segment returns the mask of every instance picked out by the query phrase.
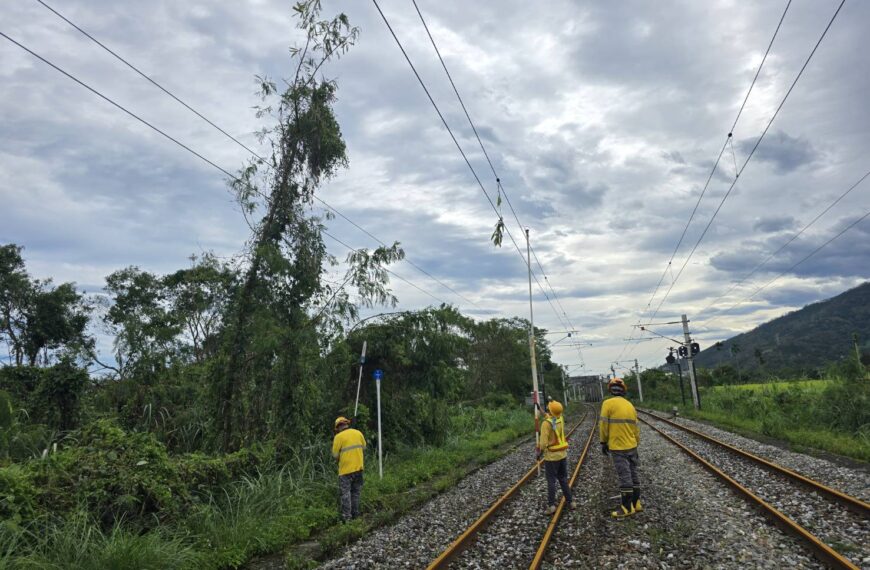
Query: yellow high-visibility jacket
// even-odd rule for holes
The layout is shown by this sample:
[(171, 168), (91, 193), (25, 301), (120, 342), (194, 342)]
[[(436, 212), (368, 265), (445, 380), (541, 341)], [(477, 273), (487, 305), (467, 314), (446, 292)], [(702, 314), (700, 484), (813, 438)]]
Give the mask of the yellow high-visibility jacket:
[[(545, 415), (540, 428), (540, 433), (538, 445), (538, 449), (543, 450), (543, 461), (558, 461), (567, 457), (567, 441), (565, 440), (564, 423), (562, 416), (556, 417)], [(555, 422), (555, 432), (553, 425)]]
[(360, 471), (364, 469), (364, 450), (366, 446), (366, 440), (361, 432), (352, 428), (348, 428), (335, 435), (332, 448), (332, 456), (338, 460), (338, 475), (344, 475)]
[(617, 396), (605, 400), (602, 404), (600, 416), (600, 442), (608, 444), (609, 449), (618, 451), (633, 449), (639, 446), (640, 434), (638, 426), (637, 415), (635, 408), (628, 400), (621, 396)]

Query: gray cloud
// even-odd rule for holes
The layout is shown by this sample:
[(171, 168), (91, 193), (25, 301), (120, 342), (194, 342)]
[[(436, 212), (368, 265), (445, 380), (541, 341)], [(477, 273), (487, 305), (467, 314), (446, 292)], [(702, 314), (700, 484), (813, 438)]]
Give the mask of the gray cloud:
[(753, 230), (769, 233), (774, 232), (778, 232), (789, 229), (795, 229), (797, 221), (791, 216), (772, 216), (758, 219), (753, 226)]
[[(614, 358), (645, 308), (687, 221), (781, 13), (781, 5), (759, 4), (734, 8), (683, 1), (666, 7), (639, 2), (581, 5), (565, 0), (548, 3), (547, 11), (519, 1), (505, 4), (433, 2), (420, 5), (522, 223), (531, 228), (532, 241), (569, 316), (597, 345), (583, 352), (592, 367), (602, 369)], [(0, 47), (0, 168), (5, 175), (0, 185), (0, 241), (22, 243), (35, 274), (97, 286), (110, 271), (131, 263), (162, 272), (187, 264), (187, 255), (204, 249), (231, 256), (241, 250), (248, 232), (219, 174), (10, 45)], [(524, 262), (508, 241), (498, 250), (488, 240), (497, 219), (375, 11), (366, 3), (338, 0), (325, 10), (343, 10), (363, 30), (359, 43), (341, 60), (322, 71), (339, 82), (337, 112), (348, 146), (351, 168), (323, 187), (319, 194), (386, 242), (400, 240), (410, 259), (482, 306), (476, 309), (404, 263), (394, 269), (435, 294), (478, 316), (528, 314)], [(847, 5), (662, 308), (663, 315), (697, 312), (784, 241), (784, 233), (811, 218), (866, 169), (870, 113), (858, 113), (870, 84), (870, 61), (855, 56), (854, 45), (862, 45), (870, 4)], [(251, 133), (263, 125), (252, 115), (254, 74), (282, 77), (292, 71), (287, 48), (299, 36), (284, 4), (275, 0), (230, 3), (157, 1), (134, 6), (99, 0), (70, 0), (62, 11), (251, 146), (257, 144)], [(246, 161), (246, 153), (124, 68), (35, 3), (5, 3), (0, 12), (16, 37), (233, 172)], [(870, 236), (862, 223), (754, 300), (724, 315), (712, 335), (740, 331), (819, 294), (831, 296), (868, 276)], [(832, 9), (826, 2), (792, 7), (735, 132), (738, 163), (759, 135)], [(497, 196), (494, 178), (410, 3), (386, 0), (382, 5), (491, 197)], [(829, 238), (867, 207), (857, 191), (757, 277), (770, 279)], [(663, 283), (667, 287), (733, 180), (733, 158), (726, 152)], [(329, 230), (357, 248), (376, 245), (370, 238), (336, 217)], [(393, 283), (403, 307), (425, 306), (434, 300), (397, 280)], [(537, 322), (555, 331), (560, 320), (539, 291), (535, 293)], [(505, 203), (500, 211), (519, 240), (522, 232)], [(647, 342), (626, 353), (662, 355), (659, 347)], [(567, 363), (578, 359), (575, 349), (555, 351)], [(330, 243), (330, 250), (342, 260), (346, 252)]]
[[(768, 133), (753, 155), (754, 159), (770, 163), (778, 174), (785, 174), (812, 163), (820, 158), (820, 154), (807, 139), (789, 136), (786, 132), (780, 130), (772, 133)], [(744, 154), (748, 154), (756, 143), (756, 139), (747, 139), (739, 142), (737, 146)]]

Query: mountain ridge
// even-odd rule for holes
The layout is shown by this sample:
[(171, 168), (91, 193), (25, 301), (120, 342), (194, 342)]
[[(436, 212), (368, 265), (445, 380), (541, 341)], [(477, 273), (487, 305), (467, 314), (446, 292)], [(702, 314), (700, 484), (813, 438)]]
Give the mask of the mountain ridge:
[[(712, 368), (722, 365), (732, 365), (747, 373), (761, 370), (772, 373), (810, 374), (825, 367), (831, 363), (854, 355), (853, 334), (857, 333), (859, 348), (862, 352), (870, 352), (870, 280), (831, 298), (813, 303), (760, 325), (750, 331), (735, 336), (705, 349), (696, 356), (697, 367)], [(737, 348), (733, 355), (731, 348), (735, 344)]]

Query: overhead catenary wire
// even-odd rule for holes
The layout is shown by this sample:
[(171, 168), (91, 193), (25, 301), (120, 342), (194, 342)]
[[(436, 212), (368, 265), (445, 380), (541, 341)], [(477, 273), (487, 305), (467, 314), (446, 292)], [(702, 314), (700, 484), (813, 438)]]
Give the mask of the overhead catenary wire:
[[(463, 99), (450, 72), (425, 19), (416, 1), (412, 0), (414, 6), (429, 39), (475, 137), (495, 179), (499, 191), (505, 198), (516, 222), (521, 230), (525, 228), (518, 216), (512, 204), (501, 179), (479, 134), (477, 127), (472, 119)], [(559, 300), (555, 290), (550, 282), (534, 248), (530, 245), (529, 247), (544, 279), (561, 311), (561, 315), (552, 304), (548, 295), (538, 281), (538, 285), (542, 290), (561, 324), (567, 328), (575, 329), (570, 321), (564, 308)], [(579, 357), (583, 360), (582, 351), (578, 350)], [(566, 317), (564, 322), (562, 316)], [(384, 17), (385, 22), (389, 25)]]
[(701, 243), (736, 185), (740, 177), (752, 158), (799, 80), (840, 12), (846, 0), (842, 0), (836, 10), (793, 81), (743, 163), (740, 169), (709, 220), (701, 234), (686, 258), (672, 283), (663, 297), (651, 318), (655, 317), (679, 279), (698, 247)]
[[(180, 141), (128, 109), (66, 71), (1, 31), (1, 36), (86, 89), (125, 113), (145, 125), (222, 173), (234, 181), (239, 181), (239, 178)], [(422, 292), (440, 303), (449, 304), (445, 301), (391, 270), (381, 265), (386, 272)], [(359, 251), (333, 236), (324, 230), (321, 230), (325, 235), (354, 251)]]
[(699, 311), (698, 316), (702, 315), (721, 300), (726, 297), (735, 289), (741, 285), (771, 260), (785, 249), (849, 194), (866, 180), (870, 175), (870, 171), (867, 171), (862, 177), (841, 194), (831, 203), (777, 249), (771, 253), (738, 281), (731, 286), (730, 288)]
[(854, 228), (870, 216), (870, 209), (861, 216), (853, 221), (802, 258), (761, 286), (756, 288), (754, 292), (720, 312), (713, 319), (706, 321), (702, 321), (704, 328), (711, 330), (712, 323), (717, 322), (725, 314), (745, 303), (750, 301), (767, 288), (777, 281), (793, 271), (799, 266), (807, 261), (833, 242), (846, 233)]
[[(716, 171), (729, 142), (731, 143), (733, 152), (733, 133), (745, 108), (751, 93), (758, 79), (791, 4), (792, 0), (788, 0), (764, 54), (737, 113), (730, 129), (707, 178), (700, 194), (686, 223), (664, 270), (644, 310), (649, 311), (663, 281), (669, 270), (672, 272), (673, 261), (697, 212), (703, 198)], [(633, 338), (634, 330), (632, 330), (628, 340), (623, 346), (616, 360), (620, 360)], [(735, 161), (735, 180), (739, 176)], [(646, 320), (652, 320), (659, 309), (651, 315)], [(672, 279), (671, 288), (676, 280)]]
[[(415, 66), (385, 14), (376, 0), (372, 0), (374, 5), (406, 61), (449, 135), (470, 171), (475, 181), (494, 212), (500, 217), (498, 208), (480, 178), (478, 174), (433, 97), (428, 87)], [(509, 227), (504, 225), (505, 231), (524, 263), (531, 263), (522, 252)], [(554, 311), (555, 309), (546, 292), (534, 272), (532, 272), (533, 277), (538, 286), (544, 294)]]
[[(43, 0), (34, 0), (58, 17), (154, 86), (249, 153), (264, 163), (268, 163), (267, 159), (235, 137), (163, 85), (149, 76), (128, 60), (102, 42), (96, 37), (62, 14)], [(336, 208), (315, 194), (314, 199), (381, 245), (387, 247), (386, 243)], [(476, 307), (481, 308), (478, 304), (457, 291), (406, 257), (404, 261), (455, 295), (460, 299)], [(224, 170), (232, 178), (237, 178), (229, 174)]]
[[(385, 266), (379, 264), (378, 266), (389, 274), (411, 286), (438, 302), (444, 305), (451, 305), (449, 303), (405, 278), (399, 275)], [(360, 250), (351, 246), (342, 240), (334, 236), (325, 230), (321, 230), (323, 234), (346, 248), (352, 252), (359, 253)]]
[(801, 259), (754, 291), (751, 295), (732, 305), (723, 311), (713, 319), (704, 324), (708, 326), (723, 316), (722, 315), (751, 300), (768, 287), (780, 279), (811, 258), (823, 249), (847, 232), (852, 229), (870, 216), (870, 211), (868, 211), (852, 222)]

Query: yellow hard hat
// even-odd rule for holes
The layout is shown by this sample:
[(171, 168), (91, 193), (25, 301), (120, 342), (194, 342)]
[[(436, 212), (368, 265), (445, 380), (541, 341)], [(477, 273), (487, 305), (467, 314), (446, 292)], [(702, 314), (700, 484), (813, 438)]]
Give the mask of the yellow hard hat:
[(562, 404), (554, 400), (549, 402), (548, 409), (551, 414), (555, 416), (559, 416), (563, 413), (563, 408)]
[(335, 420), (334, 424), (334, 428), (338, 428), (341, 424), (350, 424), (350, 420), (342, 416), (340, 416)]
[(615, 377), (610, 380), (608, 384), (608, 388), (611, 394), (618, 395), (623, 395), (627, 392), (626, 386), (624, 382), (621, 378)]

